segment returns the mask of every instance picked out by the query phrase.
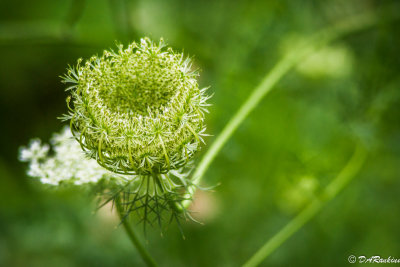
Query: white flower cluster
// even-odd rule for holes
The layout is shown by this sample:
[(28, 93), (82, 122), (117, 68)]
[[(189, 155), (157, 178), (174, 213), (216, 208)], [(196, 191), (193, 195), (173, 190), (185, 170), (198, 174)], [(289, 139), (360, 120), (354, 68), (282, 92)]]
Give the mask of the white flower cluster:
[(34, 177), (39, 178), (43, 184), (59, 185), (61, 183), (71, 183), (77, 185), (89, 183), (96, 183), (102, 178), (111, 177), (116, 176), (97, 164), (96, 160), (87, 158), (81, 148), (79, 144), (73, 137), (69, 128), (65, 127), (60, 133), (55, 133), (50, 141), (55, 155), (49, 155), (50, 146), (47, 143), (42, 145), (40, 139), (35, 139), (31, 141), (29, 147), (21, 147), (19, 160), (26, 162), (30, 162), (29, 166), (28, 175)]

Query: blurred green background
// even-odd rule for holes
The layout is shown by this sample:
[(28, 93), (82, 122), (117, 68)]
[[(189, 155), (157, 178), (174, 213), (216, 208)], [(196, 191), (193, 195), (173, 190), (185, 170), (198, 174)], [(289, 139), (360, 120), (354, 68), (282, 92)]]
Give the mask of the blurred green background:
[[(298, 41), (324, 27), (364, 12), (376, 12), (380, 22), (372, 28), (349, 35), (317, 53), (288, 74), (260, 104), (227, 143), (206, 174), (203, 185), (209, 186), (221, 183), (214, 192), (200, 192), (193, 208), (204, 225), (183, 222), (184, 241), (175, 224), (161, 237), (158, 228), (148, 231), (146, 246), (161, 266), (238, 266), (245, 262), (261, 245), (303, 209), (305, 205), (333, 179), (351, 156), (357, 138), (361, 139), (370, 150), (367, 162), (354, 180), (308, 224), (285, 243), (264, 262), (264, 266), (349, 266), (347, 259), (350, 254), (400, 258), (399, 202), (400, 198), (400, 22), (388, 19), (400, 14), (400, 3), (396, 1), (349, 0), (309, 1), (301, 0), (257, 1), (109, 0), (67, 0), (53, 1), (1, 0), (0, 5), (0, 110), (1, 117), (0, 152), (0, 266), (139, 266), (143, 264), (109, 207), (93, 213), (96, 203), (87, 192), (76, 190), (49, 190), (25, 174), (27, 166), (18, 161), (18, 148), (37, 136), (45, 142), (64, 125), (56, 118), (66, 112), (64, 87), (59, 78), (65, 71), (67, 64), (74, 64), (79, 57), (86, 58), (115, 46), (116, 39), (125, 44), (144, 36), (157, 40), (161, 36), (174, 48), (194, 57), (197, 65), (201, 70), (200, 86), (210, 86), (214, 95), (208, 118), (208, 133), (216, 136), (252, 90), (285, 52), (295, 48)], [(212, 143), (215, 137), (209, 137), (207, 143)]]

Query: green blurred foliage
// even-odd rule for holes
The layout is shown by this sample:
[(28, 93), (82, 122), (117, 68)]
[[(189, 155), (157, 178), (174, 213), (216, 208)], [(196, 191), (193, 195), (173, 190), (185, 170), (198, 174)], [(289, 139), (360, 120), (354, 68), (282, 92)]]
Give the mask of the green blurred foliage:
[[(56, 118), (66, 111), (64, 88), (59, 79), (68, 64), (74, 64), (79, 57), (88, 57), (114, 45), (116, 40), (126, 44), (143, 36), (155, 39), (163, 37), (175, 48), (195, 57), (196, 64), (201, 70), (200, 85), (209, 86), (214, 94), (208, 118), (209, 134), (217, 135), (238, 107), (285, 51), (295, 48), (295, 42), (328, 25), (366, 11), (376, 11), (381, 21), (373, 28), (348, 36), (317, 53), (285, 77), (240, 127), (213, 163), (204, 180), (205, 185), (221, 184), (214, 193), (206, 192), (198, 196), (196, 209), (205, 226), (184, 222), (185, 241), (174, 224), (161, 238), (157, 229), (148, 232), (146, 246), (161, 266), (238, 266), (247, 260), (258, 248), (301, 210), (341, 169), (352, 153), (356, 138), (360, 138), (370, 149), (368, 160), (355, 180), (315, 218), (268, 258), (262, 265), (281, 266), (345, 266), (349, 254), (400, 258), (399, 202), (400, 198), (400, 56), (400, 21), (388, 21), (388, 17), (400, 14), (399, 1), (348, 0), (310, 1), (299, 0), (263, 1), (103, 0), (94, 1), (4, 0), (0, 2), (0, 106), (1, 122), (0, 155), (0, 266), (142, 266), (142, 262), (108, 207), (93, 215), (95, 203), (90, 193), (79, 190), (58, 191), (45, 188), (25, 174), (26, 166), (17, 160), (19, 146), (27, 144), (30, 138), (39, 137), (45, 141), (63, 126)], [(383, 7), (393, 5), (389, 11)]]

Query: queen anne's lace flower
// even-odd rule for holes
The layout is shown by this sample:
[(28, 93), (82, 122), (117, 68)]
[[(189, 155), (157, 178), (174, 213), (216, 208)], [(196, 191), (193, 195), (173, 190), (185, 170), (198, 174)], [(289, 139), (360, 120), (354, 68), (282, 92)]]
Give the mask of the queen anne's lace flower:
[(205, 89), (200, 89), (196, 80), (197, 72), (191, 70), (190, 59), (184, 58), (183, 54), (175, 53), (171, 48), (165, 49), (165, 43), (161, 40), (157, 45), (147, 38), (143, 38), (139, 44), (133, 43), (126, 48), (120, 46), (117, 52), (107, 51), (100, 57), (95, 56), (84, 62), (80, 60), (75, 68), (70, 68), (63, 80), (70, 85), (73, 106), (65, 118), (70, 119), (71, 129), (74, 135), (89, 156), (97, 160), (99, 164), (116, 173), (145, 175), (165, 173), (172, 169), (178, 169), (185, 165), (199, 148), (205, 131), (204, 118), (204, 112), (207, 106), (206, 101), (209, 97), (205, 95)]
[(67, 99), (69, 113), (63, 116), (63, 120), (70, 120), (70, 128), (65, 128), (62, 133), (54, 135), (51, 141), (52, 151), (38, 140), (32, 141), (29, 147), (21, 149), (20, 160), (30, 162), (28, 175), (39, 178), (42, 183), (54, 185), (67, 184), (95, 184), (100, 180), (105, 181), (94, 189), (101, 195), (107, 195), (103, 202), (113, 201), (122, 205), (125, 215), (135, 212), (144, 225), (156, 222), (161, 226), (162, 216), (166, 213), (176, 220), (183, 214), (189, 219), (190, 216), (180, 202), (187, 199), (185, 192), (190, 184), (188, 165), (203, 140), (205, 130), (204, 117), (207, 106), (206, 88), (200, 89), (197, 82), (197, 72), (191, 70), (190, 59), (186, 58), (180, 53), (176, 53), (170, 48), (165, 49), (165, 45), (162, 40), (157, 44), (144, 37), (139, 44), (133, 43), (126, 48), (119, 46), (117, 52), (107, 51), (100, 57), (95, 56), (84, 62), (80, 59), (75, 68), (69, 68), (67, 75), (62, 78), (64, 82), (71, 85), (66, 89), (72, 93)]
[(115, 175), (98, 165), (96, 161), (86, 157), (77, 141), (73, 137), (69, 128), (65, 127), (61, 133), (54, 134), (51, 140), (52, 148), (54, 155), (49, 155), (49, 149), (50, 147), (47, 143), (42, 145), (40, 139), (35, 139), (30, 143), (29, 147), (23, 147), (20, 151), (20, 161), (30, 162), (29, 166), (28, 175), (39, 178), (41, 182), (45, 184), (58, 185), (62, 183), (71, 183), (77, 185), (89, 183), (95, 183), (105, 177), (113, 177)]

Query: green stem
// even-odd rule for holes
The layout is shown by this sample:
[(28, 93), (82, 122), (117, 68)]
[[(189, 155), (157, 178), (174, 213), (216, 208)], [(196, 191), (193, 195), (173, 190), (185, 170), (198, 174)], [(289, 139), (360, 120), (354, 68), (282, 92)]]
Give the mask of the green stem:
[(133, 245), (135, 246), (143, 260), (146, 264), (148, 266), (157, 266), (156, 262), (154, 260), (146, 250), (139, 240), (135, 233), (124, 216), (123, 208), (122, 207), (119, 198), (117, 198), (116, 203), (117, 211), (119, 216), (121, 220), (121, 222), (125, 230)]
[(367, 13), (355, 16), (329, 27), (310, 37), (307, 43), (299, 44), (297, 49), (284, 56), (263, 79), (260, 84), (256, 87), (243, 104), (230, 120), (212, 144), (200, 162), (193, 175), (192, 186), (188, 187), (187, 193), (184, 196), (186, 200), (182, 201), (182, 206), (187, 208), (190, 204), (197, 187), (212, 162), (216, 156), (238, 127), (254, 109), (266, 95), (270, 92), (280, 79), (292, 69), (296, 65), (316, 51), (329, 43), (350, 33), (368, 28), (376, 24), (377, 20), (375, 13)]
[(364, 147), (358, 145), (353, 155), (349, 161), (334, 180), (325, 188), (320, 198), (315, 199), (300, 213), (261, 247), (243, 266), (246, 267), (251, 267), (259, 265), (264, 260), (283, 243), (295, 233), (319, 212), (326, 203), (334, 198), (356, 175), (359, 171), (366, 158), (367, 153)]

